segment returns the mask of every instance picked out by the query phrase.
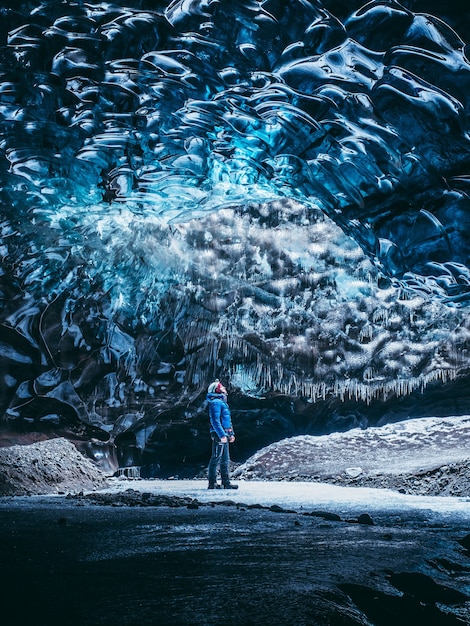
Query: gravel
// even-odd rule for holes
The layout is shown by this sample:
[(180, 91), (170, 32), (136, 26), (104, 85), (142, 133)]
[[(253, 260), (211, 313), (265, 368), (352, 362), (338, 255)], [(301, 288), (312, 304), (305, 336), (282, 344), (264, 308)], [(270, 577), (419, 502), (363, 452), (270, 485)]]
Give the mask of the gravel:
[(99, 489), (107, 486), (107, 479), (105, 475), (92, 461), (81, 454), (71, 442), (64, 438), (55, 438), (27, 445), (15, 445), (8, 447), (0, 448), (0, 496), (52, 494), (73, 491)]

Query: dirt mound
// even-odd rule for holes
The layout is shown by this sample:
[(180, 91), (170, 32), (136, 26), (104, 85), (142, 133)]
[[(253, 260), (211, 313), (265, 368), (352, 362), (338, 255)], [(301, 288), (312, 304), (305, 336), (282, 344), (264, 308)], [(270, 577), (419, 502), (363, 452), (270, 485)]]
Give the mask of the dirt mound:
[(89, 490), (106, 487), (107, 483), (106, 477), (103, 473), (93, 462), (82, 455), (71, 442), (64, 438), (56, 438), (27, 445), (16, 445), (8, 447), (0, 448), (0, 496), (15, 495), (28, 495), (58, 493), (63, 493), (71, 491)]

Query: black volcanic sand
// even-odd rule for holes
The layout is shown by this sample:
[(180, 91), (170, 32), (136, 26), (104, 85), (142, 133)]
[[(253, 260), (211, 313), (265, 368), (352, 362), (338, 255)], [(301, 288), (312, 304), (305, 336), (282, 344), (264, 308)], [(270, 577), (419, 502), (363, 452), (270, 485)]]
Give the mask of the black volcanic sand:
[(3, 616), (12, 615), (12, 624), (56, 625), (85, 624), (185, 626), (313, 625), (318, 626), (415, 626), (419, 624), (441, 626), (470, 624), (470, 535), (463, 519), (427, 515), (425, 511), (376, 517), (346, 520), (324, 512), (290, 512), (275, 506), (268, 508), (224, 502), (204, 504), (187, 498), (159, 497), (130, 491), (122, 496), (17, 497), (0, 499), (0, 578)]

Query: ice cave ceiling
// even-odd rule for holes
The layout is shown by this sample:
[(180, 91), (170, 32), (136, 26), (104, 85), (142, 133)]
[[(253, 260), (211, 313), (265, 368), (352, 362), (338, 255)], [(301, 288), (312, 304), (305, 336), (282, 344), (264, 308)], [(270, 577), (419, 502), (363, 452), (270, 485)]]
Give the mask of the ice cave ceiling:
[(3, 428), (23, 431), (58, 430), (83, 439), (96, 456), (106, 446), (117, 446), (121, 463), (135, 464), (144, 453), (153, 460), (179, 438), (190, 447), (205, 428), (204, 391), (214, 374), (225, 378), (246, 433), (246, 450), (256, 447), (251, 431), (269, 429), (270, 436), (340, 429), (394, 417), (401, 411), (378, 408), (373, 402), (384, 402), (467, 380), (470, 348), (470, 157), (469, 116), (470, 97), (469, 18), (460, 3), (374, 1), (369, 3), (304, 0), (204, 0), (104, 2), (3, 2), (0, 11), (0, 405)]

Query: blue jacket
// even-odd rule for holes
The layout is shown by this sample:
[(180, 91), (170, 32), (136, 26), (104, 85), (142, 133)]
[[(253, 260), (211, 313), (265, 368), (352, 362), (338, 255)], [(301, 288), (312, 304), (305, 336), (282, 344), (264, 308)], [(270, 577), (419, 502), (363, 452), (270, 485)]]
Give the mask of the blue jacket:
[(208, 393), (206, 397), (209, 404), (210, 430), (211, 434), (214, 433), (220, 438), (234, 435), (231, 418), (231, 413), (224, 394)]

